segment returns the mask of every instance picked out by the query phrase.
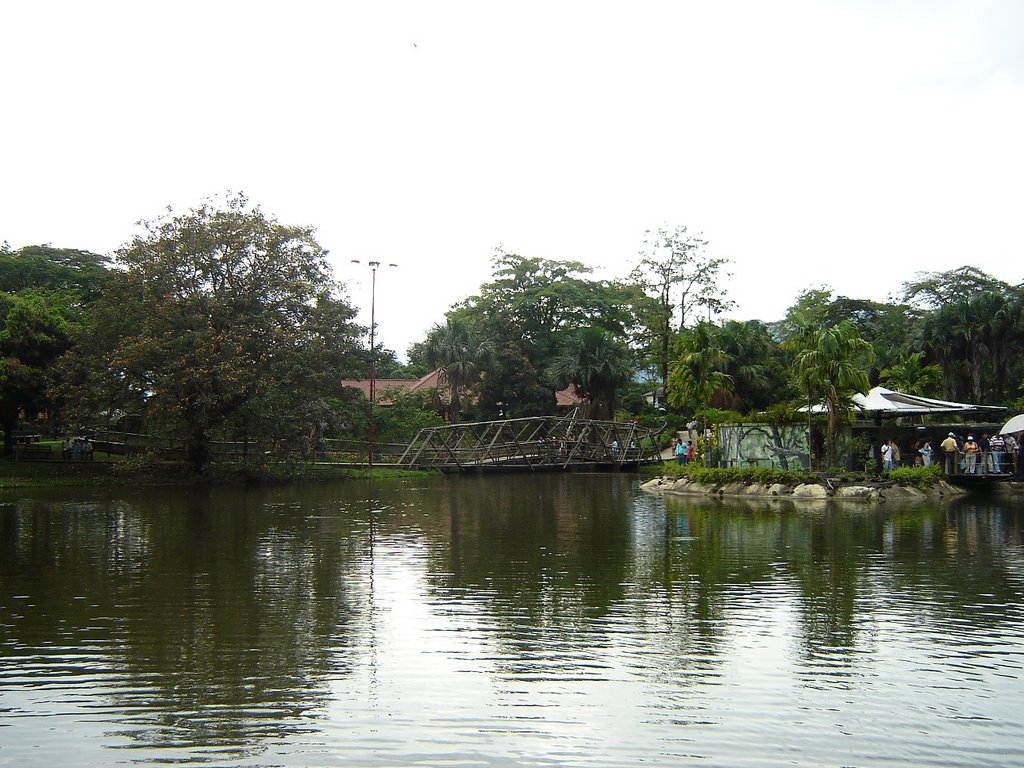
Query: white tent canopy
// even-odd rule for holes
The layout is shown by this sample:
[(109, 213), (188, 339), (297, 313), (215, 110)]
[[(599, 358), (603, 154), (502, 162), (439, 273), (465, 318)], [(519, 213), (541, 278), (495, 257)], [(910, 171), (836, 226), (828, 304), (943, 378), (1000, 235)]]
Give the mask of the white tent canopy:
[[(856, 393), (851, 399), (852, 406), (867, 417), (890, 417), (921, 415), (998, 413), (1007, 410), (999, 406), (987, 406), (947, 401), (900, 393), (877, 385), (866, 394)], [(800, 408), (800, 412), (825, 413), (827, 409), (823, 404), (812, 405)]]
[(1014, 434), (1018, 432), (1024, 431), (1024, 414), (1019, 414), (1008, 420), (1001, 430), (1001, 434)]

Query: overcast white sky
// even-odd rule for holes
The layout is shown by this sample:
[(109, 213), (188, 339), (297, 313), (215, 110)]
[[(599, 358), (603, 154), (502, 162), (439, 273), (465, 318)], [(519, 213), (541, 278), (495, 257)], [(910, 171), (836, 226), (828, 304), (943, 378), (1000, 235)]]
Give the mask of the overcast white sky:
[(1, 3), (0, 238), (14, 248), (40, 243), (110, 253), (136, 233), (135, 221), (194, 207), (208, 197), (239, 189), (285, 224), (313, 224), (352, 300), (369, 316), (369, 273), (350, 259), (396, 261), (400, 267), (378, 273), (376, 311), (380, 341), (401, 354), (460, 300), (488, 281), (495, 246), (526, 256), (583, 261), (604, 278), (623, 278), (636, 262), (646, 229), (683, 224), (709, 241), (709, 254), (733, 261), (729, 293), (738, 319), (778, 320), (803, 288), (828, 285), (845, 296), (883, 300), (920, 270), (944, 270), (970, 263), (1012, 284), (1024, 280), (1024, 0), (785, 0), (737, 2), (215, 2), (60, 2)]

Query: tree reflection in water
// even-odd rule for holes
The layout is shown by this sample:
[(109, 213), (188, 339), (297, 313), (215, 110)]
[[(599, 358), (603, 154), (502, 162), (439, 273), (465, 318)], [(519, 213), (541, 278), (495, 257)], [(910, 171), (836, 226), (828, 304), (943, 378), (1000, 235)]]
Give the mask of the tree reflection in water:
[[(758, 760), (780, 731), (813, 762), (849, 762), (885, 741), (888, 750), (912, 749), (914, 729), (937, 728), (934, 711), (986, 717), (996, 750), (1003, 748), (1005, 685), (1020, 691), (1024, 563), (1020, 505), (995, 501), (890, 508), (767, 500), (747, 503), (639, 494), (629, 475), (553, 475), (505, 477), (438, 477), (281, 488), (30, 494), (7, 500), (0, 513), (0, 725), (15, 725), (34, 755), (59, 748), (48, 734), (55, 718), (93, 751), (75, 751), (77, 764), (106, 764), (110, 749), (140, 750), (156, 761), (305, 765), (309, 755), (341, 749), (391, 764), (455, 754), (542, 755), (556, 743), (574, 760), (599, 764), (693, 754), (733, 765)], [(838, 692), (863, 720), (841, 724), (857, 746), (835, 752), (836, 717), (825, 715)], [(971, 765), (978, 753), (953, 754), (940, 744), (947, 763)], [(888, 709), (898, 704), (913, 712), (902, 731)], [(981, 682), (945, 685), (960, 674)]]

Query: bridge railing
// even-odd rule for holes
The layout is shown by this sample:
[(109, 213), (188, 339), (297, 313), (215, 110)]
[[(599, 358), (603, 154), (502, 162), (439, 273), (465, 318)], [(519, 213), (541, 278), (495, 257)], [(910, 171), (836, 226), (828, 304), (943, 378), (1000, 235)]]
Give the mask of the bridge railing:
[[(973, 459), (962, 451), (958, 451), (954, 457), (951, 467), (946, 463), (947, 474), (951, 476), (980, 476), (995, 475), (1000, 476), (1017, 474), (1017, 470), (1019, 459), (1017, 452), (1002, 451), (978, 451), (973, 454)], [(935, 463), (943, 464), (945, 457), (941, 455), (935, 459)]]
[(539, 468), (591, 464), (629, 464), (660, 461), (660, 442), (664, 427), (654, 430), (634, 423), (579, 419), (575, 415), (568, 417), (538, 417), (449, 425), (421, 430), (397, 462), (403, 466), (469, 469), (493, 467), (518, 467)]

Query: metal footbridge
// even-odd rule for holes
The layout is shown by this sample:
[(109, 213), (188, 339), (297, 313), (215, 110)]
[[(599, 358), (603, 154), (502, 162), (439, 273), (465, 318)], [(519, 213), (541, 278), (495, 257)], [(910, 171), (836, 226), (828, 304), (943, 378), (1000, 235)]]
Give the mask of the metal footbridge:
[(453, 472), (514, 471), (549, 471), (583, 469), (634, 469), (641, 464), (660, 463), (665, 425), (652, 429), (630, 422), (603, 421), (578, 418), (575, 412), (565, 417), (536, 417), (458, 424), (422, 429), (398, 460), (398, 465), (413, 469), (431, 469)]

